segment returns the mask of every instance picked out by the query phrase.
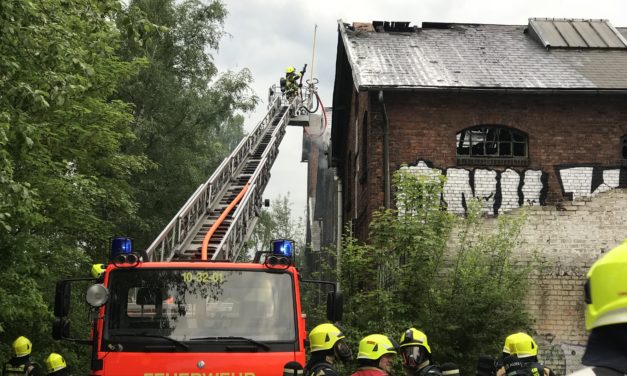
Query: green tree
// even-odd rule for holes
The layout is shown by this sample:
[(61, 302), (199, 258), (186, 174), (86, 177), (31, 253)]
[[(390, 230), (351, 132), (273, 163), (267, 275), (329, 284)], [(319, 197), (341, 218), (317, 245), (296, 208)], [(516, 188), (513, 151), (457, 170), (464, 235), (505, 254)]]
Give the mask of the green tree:
[[(441, 200), (445, 179), (437, 174), (430, 176), (416, 176), (405, 170), (400, 170), (394, 175), (396, 210), (375, 211), (370, 227), (369, 243), (361, 244), (349, 234), (343, 238), (341, 254), (341, 274), (338, 279), (345, 297), (344, 329), (355, 345), (360, 338), (374, 332), (384, 333), (398, 340), (404, 329), (415, 327), (427, 333), (436, 362), (453, 361), (460, 365), (463, 373), (474, 373), (478, 356), (482, 354), (498, 355), (504, 337), (514, 331), (530, 329), (531, 320), (523, 305), (528, 285), (527, 276), (533, 264), (521, 264), (514, 261), (513, 252), (519, 244), (519, 233), (524, 220), (524, 214), (518, 216), (500, 215), (496, 230), (491, 230), (481, 212), (481, 203), (473, 200), (469, 203), (469, 211), (466, 217), (456, 217), (447, 212)], [(304, 304), (307, 309), (316, 312), (308, 324), (311, 328), (325, 318), (309, 298)], [(327, 250), (327, 257), (334, 261), (335, 250)]]
[(444, 345), (438, 347), (438, 356), (442, 359), (453, 359), (467, 371), (473, 370), (480, 355), (489, 354), (500, 354), (504, 338), (513, 332), (530, 330), (532, 321), (525, 305), (525, 299), (530, 282), (527, 278), (538, 263), (534, 255), (526, 262), (515, 260), (514, 253), (520, 245), (519, 233), (526, 217), (524, 211), (517, 215), (500, 215), (494, 228), (488, 228), (481, 214), (482, 205), (480, 201), (472, 200), (466, 218), (459, 224), (455, 252), (455, 256), (445, 268), (447, 274), (440, 287), (433, 295), (434, 304), (425, 317), (425, 325), (431, 329), (430, 323), (444, 323), (432, 327), (433, 338)]
[(267, 251), (273, 239), (289, 239), (294, 240), (298, 253), (304, 246), (304, 235), (302, 221), (300, 217), (295, 220), (292, 215), (292, 203), (289, 192), (285, 196), (279, 195), (276, 200), (272, 202), (270, 209), (262, 208), (258, 221), (248, 242), (240, 254), (244, 259), (248, 259), (258, 251)]
[[(98, 258), (116, 229), (119, 218), (132, 215), (136, 209), (128, 181), (131, 175), (143, 169), (146, 161), (141, 155), (121, 151), (123, 145), (134, 137), (130, 127), (132, 116), (130, 107), (122, 101), (110, 99), (120, 82), (136, 74), (142, 62), (134, 59), (123, 61), (115, 53), (120, 44), (120, 31), (112, 21), (122, 11), (118, 0), (50, 0), (28, 1), (9, 0), (0, 2), (0, 157), (0, 256), (3, 266), (0, 288), (0, 360), (6, 360), (10, 343), (19, 335), (30, 336), (40, 357), (51, 348), (59, 349), (59, 344), (51, 344), (50, 332), (51, 316), (50, 304), (55, 279), (88, 270), (87, 266), (92, 258)], [(68, 361), (75, 364), (76, 356), (68, 351)]]
[(127, 147), (133, 153), (144, 154), (154, 163), (151, 169), (133, 177), (132, 184), (139, 204), (138, 215), (127, 222), (123, 232), (133, 236), (140, 247), (146, 247), (201, 183), (205, 181), (219, 164), (234, 148), (243, 136), (243, 112), (252, 110), (257, 100), (250, 90), (251, 75), (247, 69), (219, 74), (212, 58), (224, 33), (223, 24), (227, 11), (221, 1), (211, 1), (207, 4), (199, 0), (131, 0), (127, 12), (118, 18), (118, 24), (125, 28), (133, 14), (139, 13), (160, 27), (153, 29), (139, 30), (140, 37), (135, 33), (126, 34), (119, 53), (127, 60), (145, 56), (150, 63), (139, 74), (123, 84), (119, 91), (119, 97), (134, 104), (134, 132), (137, 140)]

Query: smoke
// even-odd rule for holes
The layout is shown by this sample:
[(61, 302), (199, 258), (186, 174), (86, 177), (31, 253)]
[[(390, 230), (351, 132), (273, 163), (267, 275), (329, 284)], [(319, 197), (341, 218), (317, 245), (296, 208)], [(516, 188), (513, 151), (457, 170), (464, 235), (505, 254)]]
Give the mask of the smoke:
[[(329, 107), (324, 107), (324, 114), (320, 111), (314, 114), (310, 114), (309, 126), (305, 128), (305, 133), (310, 145), (310, 155), (314, 154), (316, 148), (318, 152), (317, 155), (323, 155), (326, 157), (318, 159), (319, 168), (328, 168), (328, 154), (330, 151), (331, 123), (332, 109)], [(326, 116), (326, 122), (325, 119), (325, 114)]]

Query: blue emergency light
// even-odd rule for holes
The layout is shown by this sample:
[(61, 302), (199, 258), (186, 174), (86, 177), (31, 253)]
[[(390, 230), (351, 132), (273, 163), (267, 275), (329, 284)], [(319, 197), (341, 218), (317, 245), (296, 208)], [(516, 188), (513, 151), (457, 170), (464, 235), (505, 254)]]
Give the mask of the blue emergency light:
[(272, 254), (278, 256), (282, 256), (292, 258), (293, 254), (294, 246), (294, 241), (286, 239), (278, 239), (272, 241)]
[(113, 238), (111, 243), (110, 258), (112, 259), (119, 255), (129, 255), (132, 251), (131, 242), (131, 238), (121, 237)]

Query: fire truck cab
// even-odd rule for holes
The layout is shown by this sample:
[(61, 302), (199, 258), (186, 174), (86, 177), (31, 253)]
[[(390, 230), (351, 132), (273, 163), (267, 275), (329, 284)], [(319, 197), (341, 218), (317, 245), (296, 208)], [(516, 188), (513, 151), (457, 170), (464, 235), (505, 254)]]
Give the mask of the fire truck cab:
[[(279, 375), (296, 362), (302, 366), (305, 362), (306, 338), (305, 321), (301, 306), (299, 274), (292, 261), (292, 255), (280, 250), (280, 245), (267, 254), (264, 263), (198, 262), (143, 262), (140, 257), (130, 254), (117, 255), (98, 280), (87, 291), (86, 300), (93, 309), (92, 322), (92, 339), (84, 342), (92, 345), (92, 375), (184, 376), (232, 375), (239, 376)], [(55, 314), (58, 318), (53, 331), (55, 339), (70, 339), (68, 315), (72, 280), (58, 281), (55, 302)], [(341, 296), (332, 292), (329, 300), (328, 313), (329, 319), (335, 321), (341, 314)]]

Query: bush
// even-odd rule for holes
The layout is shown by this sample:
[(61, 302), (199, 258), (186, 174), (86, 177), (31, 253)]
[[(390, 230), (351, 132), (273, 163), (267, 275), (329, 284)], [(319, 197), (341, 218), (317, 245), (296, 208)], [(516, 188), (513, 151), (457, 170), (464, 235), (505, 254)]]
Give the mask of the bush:
[[(497, 229), (490, 229), (481, 213), (481, 202), (470, 200), (466, 217), (457, 217), (446, 211), (442, 198), (445, 176), (417, 176), (405, 170), (400, 170), (395, 174), (396, 202), (397, 209), (376, 211), (371, 222), (368, 244), (362, 244), (350, 235), (344, 237), (341, 252), (341, 274), (338, 279), (345, 297), (343, 327), (355, 347), (362, 336), (373, 333), (387, 334), (398, 341), (403, 331), (412, 326), (427, 333), (436, 363), (451, 361), (460, 365), (462, 373), (473, 375), (479, 354), (499, 355), (505, 336), (511, 332), (530, 329), (531, 321), (523, 303), (528, 287), (527, 276), (534, 262), (522, 265), (514, 261), (513, 253), (520, 243), (518, 235), (525, 219), (524, 212), (517, 216), (502, 215), (497, 219)], [(320, 314), (310, 318), (309, 328), (325, 320)], [(335, 261), (335, 250), (326, 250), (327, 256), (320, 259)], [(305, 307), (311, 306), (312, 301), (305, 301)]]

